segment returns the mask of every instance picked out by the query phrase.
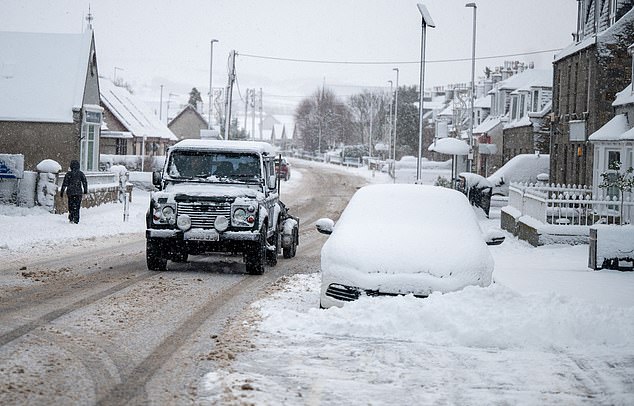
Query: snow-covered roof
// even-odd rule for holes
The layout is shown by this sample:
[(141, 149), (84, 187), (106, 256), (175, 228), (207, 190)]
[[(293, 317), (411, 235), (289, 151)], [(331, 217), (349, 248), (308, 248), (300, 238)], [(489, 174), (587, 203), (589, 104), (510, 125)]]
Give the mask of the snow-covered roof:
[(564, 58), (582, 50), (596, 43), (612, 43), (616, 41), (618, 36), (622, 36), (622, 32), (630, 27), (634, 18), (634, 8), (632, 8), (610, 27), (596, 35), (592, 35), (585, 38), (581, 41), (577, 43), (574, 43), (565, 48), (556, 55), (555, 54), (554, 63)]
[(126, 128), (134, 137), (155, 137), (175, 141), (179, 140), (175, 134), (155, 115), (151, 111), (147, 105), (132, 94), (126, 88), (116, 86), (113, 82), (105, 78), (99, 78), (101, 100), (104, 105)]
[(83, 99), (92, 39), (92, 29), (80, 34), (56, 34), (44, 33), (0, 32), (0, 120), (11, 121), (54, 122), (73, 123), (73, 108), (81, 108)]
[(626, 114), (618, 114), (609, 121), (598, 130), (589, 136), (589, 141), (617, 141), (627, 139), (634, 139), (634, 131), (631, 131), (628, 122)]
[(528, 115), (524, 115), (524, 116), (517, 120), (510, 121), (510, 122), (504, 125), (504, 129), (509, 129), (523, 127), (529, 126), (533, 125)]
[(620, 92), (617, 93), (615, 100), (612, 104), (613, 107), (629, 104), (634, 104), (634, 83), (630, 83), (627, 87)]
[(206, 116), (205, 118), (195, 107), (188, 103), (170, 120), (168, 125), (171, 124), (183, 114), (187, 111), (190, 110), (193, 112), (206, 124), (208, 123)]
[(475, 128), (474, 127), (473, 133), (476, 134), (482, 134), (487, 133), (494, 129), (494, 128), (502, 123), (500, 118), (499, 117), (495, 117), (489, 116), (479, 125)]
[(250, 152), (266, 154), (274, 154), (275, 150), (270, 144), (265, 142), (249, 141), (225, 140), (211, 140), (191, 139), (187, 139), (179, 142), (172, 146), (172, 149), (212, 150), (234, 151), (245, 152)]
[(446, 137), (448, 138), (442, 138), (437, 140), (428, 147), (428, 151), (433, 151), (444, 154), (451, 155), (468, 155), (470, 149), (468, 144), (464, 141), (460, 140), (456, 138)]
[(491, 108), (492, 95), (488, 94), (488, 95), (478, 98), (474, 101), (474, 108)]
[(503, 90), (514, 90), (535, 87), (552, 87), (553, 79), (553, 74), (552, 69), (527, 69), (512, 76), (505, 80), (498, 83), (497, 88)]

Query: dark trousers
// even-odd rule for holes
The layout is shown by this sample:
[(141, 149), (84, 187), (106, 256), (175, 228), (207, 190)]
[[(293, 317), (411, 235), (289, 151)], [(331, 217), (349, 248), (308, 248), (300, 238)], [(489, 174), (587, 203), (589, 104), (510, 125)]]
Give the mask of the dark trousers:
[(80, 216), (80, 210), (82, 198), (82, 195), (68, 195), (69, 220), (74, 223), (78, 223)]

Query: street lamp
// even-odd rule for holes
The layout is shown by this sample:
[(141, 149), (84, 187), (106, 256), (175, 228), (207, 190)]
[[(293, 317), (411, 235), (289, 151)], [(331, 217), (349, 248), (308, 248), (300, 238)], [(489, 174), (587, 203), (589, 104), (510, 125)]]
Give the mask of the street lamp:
[(426, 26), (428, 26), (434, 29), (435, 25), (426, 7), (422, 3), (418, 3), (417, 6), (421, 16), (421, 24), (422, 28), (421, 33), (421, 48), (420, 71), (420, 75), (419, 90), (420, 94), (419, 105), (419, 137), (416, 184), (420, 183), (421, 175), (422, 144), (423, 142), (423, 123), (424, 85), (425, 55)]
[(213, 99), (212, 77), (213, 55), (213, 44), (216, 42), (220, 42), (216, 39), (212, 39), (210, 42), (210, 59), (209, 88), (209, 92), (208, 115), (208, 129), (212, 129), (212, 110), (213, 102), (212, 97)]
[[(399, 68), (393, 68), (394, 71), (396, 71), (396, 94), (395, 98), (394, 121), (393, 129), (394, 133), (394, 151), (393, 156), (395, 163), (396, 161), (396, 153), (397, 133), (398, 111), (398, 106), (399, 84)], [(394, 184), (396, 181), (396, 174), (395, 170), (396, 166), (394, 162), (394, 177), (393, 175)]]
[(476, 3), (471, 2), (466, 4), (465, 7), (473, 8), (473, 25), (472, 48), (472, 53), (471, 80), (471, 87), (470, 89), (471, 97), (469, 124), (469, 145), (470, 149), (468, 157), (469, 167), (469, 171), (472, 172), (473, 170), (473, 156), (474, 152), (473, 149), (474, 145), (473, 140), (474, 115), (475, 79), (475, 56), (476, 34), (476, 14), (477, 8)]
[(392, 128), (393, 130), (393, 102), (394, 98), (393, 89), (393, 81), (391, 80), (387, 80), (390, 85), (389, 104), (390, 102), (389, 109), (389, 129), (388, 140), (387, 159), (390, 159), (391, 155), (391, 147), (393, 139)]

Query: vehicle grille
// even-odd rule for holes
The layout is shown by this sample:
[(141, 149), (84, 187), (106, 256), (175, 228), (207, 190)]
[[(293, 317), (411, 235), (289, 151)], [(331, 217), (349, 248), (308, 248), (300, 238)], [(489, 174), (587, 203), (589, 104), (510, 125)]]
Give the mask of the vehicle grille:
[[(362, 290), (358, 288), (343, 285), (335, 284), (330, 284), (326, 291), (326, 295), (338, 300), (345, 301), (353, 301), (358, 299), (362, 295), (366, 295), (371, 297), (382, 296), (399, 296), (404, 294), (399, 293), (395, 293), (381, 292), (377, 290)], [(425, 295), (417, 294), (419, 295), (413, 295), (418, 298), (425, 298), (429, 296)]]
[(360, 291), (355, 288), (337, 284), (330, 284), (326, 291), (326, 295), (338, 300), (345, 301), (351, 301), (359, 299)]
[(190, 216), (192, 225), (192, 228), (213, 228), (214, 222), (217, 216), (223, 215), (230, 219), (231, 209), (230, 203), (202, 202), (179, 202), (177, 205), (177, 214), (186, 214)]

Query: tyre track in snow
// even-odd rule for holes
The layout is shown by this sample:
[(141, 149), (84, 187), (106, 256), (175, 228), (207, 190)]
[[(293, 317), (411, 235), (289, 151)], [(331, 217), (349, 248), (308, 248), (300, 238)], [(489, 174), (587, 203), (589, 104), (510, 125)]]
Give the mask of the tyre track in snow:
[[(49, 312), (31, 321), (0, 335), (0, 347), (5, 345), (18, 338), (63, 316), (94, 303), (104, 298), (122, 290), (126, 289), (132, 285), (156, 275), (152, 272), (147, 271), (135, 276), (129, 277), (124, 281), (108, 288), (100, 290), (70, 304)], [(74, 287), (69, 287), (69, 289), (63, 292), (48, 293), (44, 298), (37, 298), (37, 303), (28, 302), (34, 297), (30, 295), (25, 295), (23, 299), (15, 303), (1, 304), (0, 307), (1, 320), (3, 321), (14, 312), (18, 310), (24, 311), (29, 308), (44, 304), (53, 297), (73, 295), (78, 295)], [(23, 308), (17, 307), (22, 304), (28, 304)], [(87, 290), (95, 290), (86, 286)]]
[[(314, 222), (323, 216), (337, 219), (357, 186), (365, 183), (364, 179), (335, 171), (326, 173), (298, 163), (304, 175), (303, 185), (282, 198), (293, 214), (299, 216), (302, 238), (297, 257), (281, 261), (262, 276), (247, 276), (235, 259), (222, 259), (217, 263), (195, 260), (187, 264), (170, 264), (169, 272), (157, 273), (145, 271), (142, 236), (124, 245), (97, 249), (70, 255), (27, 264), (29, 272), (66, 266), (73, 272), (39, 281), (36, 285), (16, 287), (13, 292), (5, 291), (0, 298), (0, 337), (0, 353), (4, 357), (0, 366), (5, 383), (0, 385), (0, 402), (39, 404), (88, 402), (102, 405), (192, 403), (196, 397), (196, 383), (213, 366), (200, 356), (218, 346), (209, 337), (212, 332), (220, 333), (231, 319), (237, 318), (280, 277), (300, 272), (319, 271), (318, 255), (325, 238), (314, 229)], [(177, 285), (178, 289), (163, 293), (157, 292), (156, 300), (147, 295), (163, 277)], [(30, 369), (35, 362), (43, 362), (49, 368), (45, 371), (35, 370), (30, 377), (11, 375), (23, 365)], [(40, 393), (36, 395), (10, 389), (18, 381)], [(177, 304), (190, 307), (186, 310), (173, 308)], [(66, 387), (67, 393), (59, 393), (59, 385)], [(237, 348), (229, 347), (229, 351), (240, 351), (240, 342)], [(6, 266), (0, 273), (14, 271)], [(126, 319), (127, 311), (137, 312)], [(240, 340), (249, 337), (229, 337)], [(43, 354), (49, 354), (47, 360), (43, 360)]]

